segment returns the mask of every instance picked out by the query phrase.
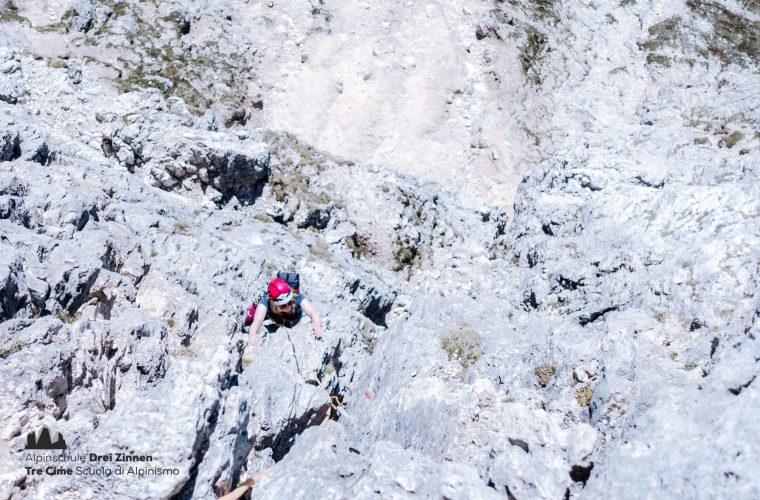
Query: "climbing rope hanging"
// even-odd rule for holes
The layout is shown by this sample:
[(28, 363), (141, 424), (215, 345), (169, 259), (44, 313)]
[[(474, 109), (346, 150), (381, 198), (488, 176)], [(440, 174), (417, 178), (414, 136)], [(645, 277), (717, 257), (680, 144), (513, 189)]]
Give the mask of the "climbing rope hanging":
[(296, 352), (296, 358), (297, 364), (299, 356), (303, 360), (303, 364), (306, 371), (312, 376), (314, 381), (316, 381), (318, 386), (327, 394), (331, 402), (325, 419), (322, 423), (329, 419), (330, 419), (332, 411), (340, 412), (340, 414), (345, 416), (345, 410), (342, 403), (337, 395), (331, 395), (329, 390), (322, 383), (315, 370), (312, 370), (304, 353), (291, 334), (289, 330), (286, 330), (288, 337)]

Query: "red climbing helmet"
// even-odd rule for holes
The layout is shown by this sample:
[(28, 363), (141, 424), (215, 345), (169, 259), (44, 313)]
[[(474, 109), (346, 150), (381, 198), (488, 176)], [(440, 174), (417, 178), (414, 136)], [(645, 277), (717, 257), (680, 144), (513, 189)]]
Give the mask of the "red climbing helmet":
[(268, 286), (269, 299), (279, 306), (285, 305), (293, 299), (293, 293), (291, 287), (283, 280), (279, 278), (272, 279)]

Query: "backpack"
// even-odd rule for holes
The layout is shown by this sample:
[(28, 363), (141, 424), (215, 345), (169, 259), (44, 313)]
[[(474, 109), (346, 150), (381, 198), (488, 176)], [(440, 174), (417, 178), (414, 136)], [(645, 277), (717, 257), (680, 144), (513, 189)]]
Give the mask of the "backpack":
[[(300, 293), (299, 289), (300, 287), (300, 278), (299, 274), (294, 272), (278, 271), (277, 276), (288, 284), (296, 295)], [(258, 304), (262, 296), (258, 296), (260, 297), (247, 309), (244, 321), (244, 326), (250, 326), (253, 321), (257, 304)]]
[(293, 272), (279, 271), (277, 274), (277, 278), (279, 278), (286, 282), (296, 294), (301, 293), (299, 292), (300, 286), (300, 278), (298, 273)]

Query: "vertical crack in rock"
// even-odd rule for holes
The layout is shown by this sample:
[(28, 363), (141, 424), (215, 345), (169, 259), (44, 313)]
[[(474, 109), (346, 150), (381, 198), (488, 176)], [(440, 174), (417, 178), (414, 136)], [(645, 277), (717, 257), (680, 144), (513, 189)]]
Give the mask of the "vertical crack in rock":
[(198, 469), (210, 445), (210, 438), (217, 424), (220, 410), (220, 403), (218, 399), (212, 407), (208, 418), (200, 433), (197, 435), (196, 440), (193, 446), (192, 458), (193, 464), (190, 470), (190, 476), (187, 482), (178, 493), (171, 497), (174, 500), (192, 500), (198, 474)]
[(301, 434), (304, 430), (314, 425), (317, 425), (325, 419), (330, 408), (330, 404), (326, 404), (318, 408), (311, 409), (299, 417), (291, 417), (277, 434), (268, 436), (261, 440), (260, 445), (255, 448), (258, 451), (268, 448), (272, 450), (272, 457), (275, 462), (281, 461), (287, 454), (295, 443), (297, 436)]
[(5, 130), (0, 137), (0, 162), (12, 161), (21, 157), (21, 141), (18, 132), (14, 132)]
[(332, 351), (326, 352), (323, 357), (321, 365), (317, 372), (318, 379), (324, 382), (326, 377), (330, 377), (326, 387), (331, 395), (340, 396), (340, 373), (343, 363), (341, 360), (342, 348), (341, 350), (342, 341), (339, 341), (335, 346)]

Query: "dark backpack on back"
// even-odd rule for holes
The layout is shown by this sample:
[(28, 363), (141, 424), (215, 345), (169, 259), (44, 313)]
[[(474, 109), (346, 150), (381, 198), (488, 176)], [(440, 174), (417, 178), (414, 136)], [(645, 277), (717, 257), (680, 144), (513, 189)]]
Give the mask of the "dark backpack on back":
[(298, 273), (293, 272), (279, 271), (276, 276), (281, 279), (287, 283), (291, 287), (295, 293), (299, 293), (300, 287), (300, 278)]

